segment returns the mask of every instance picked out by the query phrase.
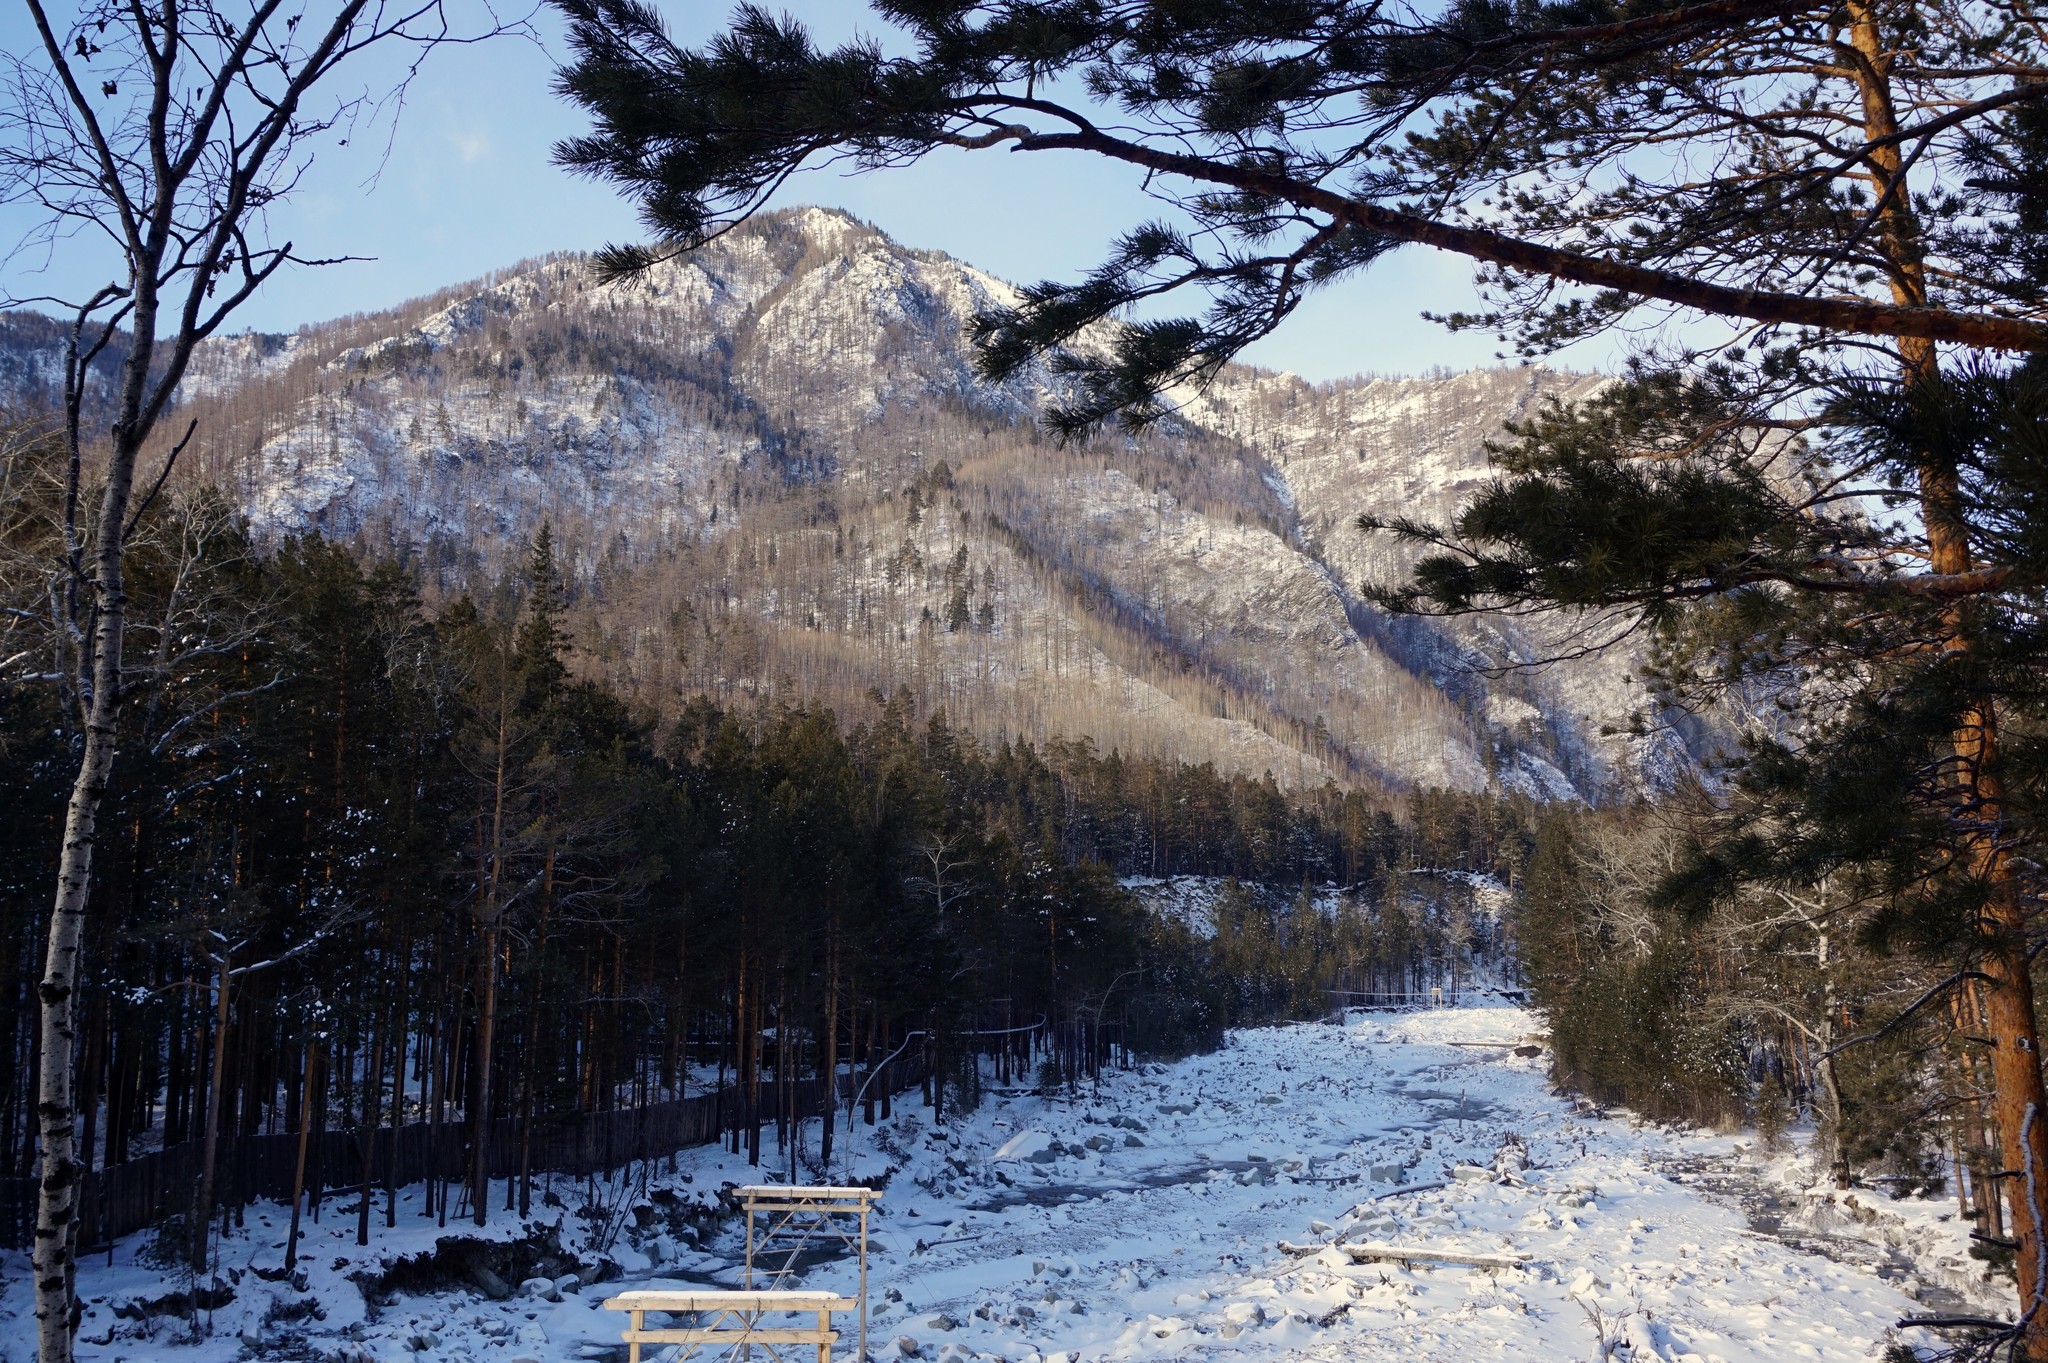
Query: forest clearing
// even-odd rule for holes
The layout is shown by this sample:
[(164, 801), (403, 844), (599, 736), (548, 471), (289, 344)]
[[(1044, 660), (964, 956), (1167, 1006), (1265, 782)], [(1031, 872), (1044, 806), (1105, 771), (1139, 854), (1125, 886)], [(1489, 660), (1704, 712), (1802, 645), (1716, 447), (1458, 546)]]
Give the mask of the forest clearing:
[[(1902, 1317), (2002, 1307), (2008, 1289), (1981, 1279), (1951, 1198), (1810, 1192), (1798, 1215), (1809, 1231), (1905, 1242), (1882, 1273), (1756, 1232), (1730, 1199), (1694, 1187), (1689, 1169), (1736, 1168), (1760, 1186), (1798, 1181), (1798, 1154), (1762, 1152), (1753, 1134), (1728, 1136), (1597, 1114), (1549, 1091), (1544, 1058), (1481, 1042), (1519, 1042), (1541, 1024), (1518, 1006), (1487, 1004), (1232, 1032), (1222, 1050), (1171, 1065), (1141, 1064), (1059, 1094), (991, 1093), (977, 1112), (936, 1122), (912, 1096), (875, 1129), (855, 1125), (830, 1176), (882, 1182), (870, 1267), (873, 1357), (952, 1363), (1117, 1363), (1203, 1355), (1253, 1359), (1658, 1359), (1670, 1363), (1872, 1359), (1888, 1341), (1933, 1344), (1935, 1331), (1896, 1328)], [(759, 1169), (716, 1147), (698, 1147), (624, 1197), (565, 1180), (528, 1221), (446, 1231), (418, 1215), (415, 1189), (402, 1200), (399, 1228), (359, 1251), (345, 1197), (306, 1235), (303, 1284), (278, 1279), (286, 1209), (257, 1203), (219, 1251), (232, 1298), (213, 1307), (211, 1337), (190, 1344), (191, 1323), (148, 1306), (180, 1290), (181, 1273), (147, 1267), (145, 1234), (81, 1265), (81, 1359), (210, 1363), (245, 1357), (417, 1363), (480, 1359), (550, 1363), (622, 1357), (621, 1316), (601, 1303), (625, 1289), (736, 1287), (743, 1234), (738, 1218), (702, 1216), (733, 1185), (758, 1181)], [(509, 1241), (548, 1227), (591, 1283), (531, 1279), (497, 1302), (468, 1282), (366, 1292), (446, 1234)], [(1368, 1261), (1308, 1246), (1343, 1242), (1530, 1258), (1507, 1270)], [(824, 1257), (795, 1280), (808, 1289), (855, 1290), (852, 1258)], [(31, 1309), (25, 1274), (9, 1272), (5, 1314), (20, 1323)], [(22, 1330), (0, 1328), (0, 1359), (27, 1359)]]

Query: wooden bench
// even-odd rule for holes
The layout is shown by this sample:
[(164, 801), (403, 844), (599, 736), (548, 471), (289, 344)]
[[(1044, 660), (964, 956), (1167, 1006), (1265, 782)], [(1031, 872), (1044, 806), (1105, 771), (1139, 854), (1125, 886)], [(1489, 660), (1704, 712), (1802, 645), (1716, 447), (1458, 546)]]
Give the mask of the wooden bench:
[[(685, 1346), (674, 1356), (677, 1363), (707, 1347), (722, 1353), (736, 1346), (758, 1345), (779, 1363), (782, 1357), (776, 1346), (813, 1346), (816, 1363), (830, 1363), (832, 1346), (840, 1336), (832, 1327), (832, 1313), (858, 1310), (859, 1302), (827, 1291), (777, 1290), (650, 1290), (628, 1291), (603, 1302), (606, 1309), (629, 1312), (630, 1324), (620, 1338), (630, 1346), (629, 1363), (641, 1363), (642, 1344), (672, 1344)], [(643, 1317), (650, 1311), (696, 1314), (697, 1324), (680, 1328), (647, 1328)], [(816, 1315), (816, 1324), (763, 1327), (762, 1320), (769, 1315)]]

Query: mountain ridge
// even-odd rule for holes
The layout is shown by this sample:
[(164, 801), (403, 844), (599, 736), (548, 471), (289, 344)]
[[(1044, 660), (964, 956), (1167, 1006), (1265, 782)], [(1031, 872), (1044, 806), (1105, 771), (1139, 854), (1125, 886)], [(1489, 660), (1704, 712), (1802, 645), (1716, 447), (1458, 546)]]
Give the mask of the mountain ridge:
[[(227, 487), (263, 535), (315, 530), (414, 561), (432, 589), (484, 591), (544, 518), (567, 548), (582, 662), (657, 712), (692, 694), (814, 701), (851, 709), (900, 687), (987, 738), (1065, 736), (1305, 783), (1483, 787), (1594, 801), (1668, 784), (1706, 754), (1672, 729), (1634, 737), (1602, 732), (1647, 701), (1622, 656), (1528, 666), (1559, 648), (1561, 625), (1480, 617), (1456, 623), (1389, 619), (1362, 599), (1360, 583), (1398, 575), (1403, 552), (1354, 528), (1361, 511), (1444, 519), (1488, 476), (1484, 440), (1549, 397), (1583, 397), (1605, 380), (1530, 367), (1324, 383), (1233, 365), (1161, 430), (1060, 448), (1042, 439), (1035, 421), (1062, 381), (1041, 365), (992, 386), (976, 373), (966, 327), (976, 311), (1015, 298), (1012, 286), (949, 255), (905, 247), (846, 214), (812, 207), (764, 215), (709, 247), (618, 285), (597, 285), (578, 254), (541, 257), (399, 306), (270, 336), (251, 334), (207, 342), (180, 394), (183, 412), (202, 426), (186, 475)], [(0, 382), (20, 400), (27, 376), (47, 382), (49, 328), (14, 315), (0, 329)]]

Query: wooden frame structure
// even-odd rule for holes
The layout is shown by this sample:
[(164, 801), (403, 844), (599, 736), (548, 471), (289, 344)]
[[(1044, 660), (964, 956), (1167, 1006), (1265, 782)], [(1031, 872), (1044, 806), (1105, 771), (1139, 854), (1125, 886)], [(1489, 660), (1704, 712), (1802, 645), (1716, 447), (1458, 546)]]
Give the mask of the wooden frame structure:
[(785, 1256), (765, 1284), (771, 1290), (791, 1275), (803, 1250), (817, 1241), (839, 1241), (855, 1254), (859, 1275), (857, 1360), (867, 1363), (867, 1346), (869, 1219), (880, 1190), (859, 1186), (748, 1185), (735, 1190), (746, 1216), (745, 1287), (756, 1288), (757, 1261), (757, 1257)]
[[(744, 1356), (755, 1345), (779, 1363), (787, 1363), (779, 1349), (805, 1345), (815, 1350), (815, 1363), (831, 1363), (832, 1346), (840, 1337), (831, 1324), (832, 1313), (855, 1310), (856, 1302), (827, 1291), (636, 1290), (605, 1300), (605, 1309), (629, 1312), (630, 1324), (620, 1338), (629, 1345), (629, 1363), (641, 1363), (643, 1344), (672, 1344), (681, 1346), (669, 1363), (680, 1363), (709, 1346), (721, 1352), (738, 1347)], [(695, 1313), (698, 1321), (689, 1327), (646, 1327), (644, 1317), (648, 1311)], [(816, 1326), (761, 1326), (764, 1315), (815, 1313)]]

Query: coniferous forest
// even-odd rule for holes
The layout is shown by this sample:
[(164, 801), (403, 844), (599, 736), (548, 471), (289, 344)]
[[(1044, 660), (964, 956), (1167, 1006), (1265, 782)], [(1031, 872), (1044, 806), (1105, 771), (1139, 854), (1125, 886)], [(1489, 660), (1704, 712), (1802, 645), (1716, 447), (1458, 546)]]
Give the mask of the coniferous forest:
[[(132, 561), (136, 693), (106, 806), (115, 835), (99, 863), (83, 1035), (84, 1142), (97, 1169), (167, 1145), (218, 1146), (239, 1136), (427, 1124), (459, 1133), (464, 1158), (440, 1162), (428, 1211), (484, 1221), (492, 1207), (472, 1125), (478, 1116), (542, 1131), (566, 1118), (715, 1093), (731, 1147), (776, 1169), (828, 1166), (835, 1126), (761, 1091), (909, 1056), (932, 1108), (973, 1107), (984, 1080), (1059, 1088), (1117, 1064), (1214, 1046), (1226, 1027), (1328, 1013), (1336, 990), (1407, 996), (1501, 951), (1500, 924), (1474, 924), (1466, 893), (1417, 871), (1513, 879), (1531, 839), (1534, 804), (1437, 791), (1394, 805), (1358, 791), (1297, 791), (1187, 763), (1127, 759), (1084, 742), (981, 742), (899, 696), (874, 695), (863, 713), (687, 699), (670, 719), (639, 713), (590, 676), (564, 624), (576, 587), (545, 524), (514, 571), (485, 590), (428, 603), (415, 564), (369, 558), (310, 535), (259, 546), (219, 496), (200, 489), (148, 509)], [(55, 682), (7, 690), (10, 786), (4, 827), (7, 1058), (0, 1080), (0, 1144), (18, 1190), (34, 1168), (32, 1008), (41, 924), (34, 889), (52, 877), (75, 714)], [(7, 552), (18, 563), (48, 551), (55, 443), (21, 430), (10, 446)], [(1214, 936), (1144, 908), (1123, 878), (1221, 877)], [(235, 1216), (251, 1190), (213, 1185), (211, 1152), (189, 1220)], [(525, 1208), (536, 1172), (530, 1164), (498, 1200)], [(1328, 884), (1348, 891), (1335, 907), (1310, 892)]]

